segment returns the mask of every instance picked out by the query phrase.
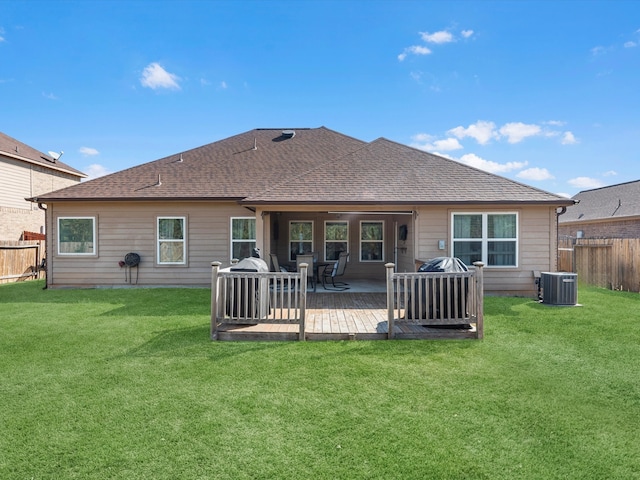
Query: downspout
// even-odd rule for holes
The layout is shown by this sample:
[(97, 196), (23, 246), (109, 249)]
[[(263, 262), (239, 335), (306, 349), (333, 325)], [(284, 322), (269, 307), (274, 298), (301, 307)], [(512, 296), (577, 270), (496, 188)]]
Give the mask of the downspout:
[[(48, 255), (47, 248), (48, 240), (45, 236), (45, 256), (44, 254), (45, 262), (45, 276), (46, 280), (43, 289), (44, 290), (48, 288), (49, 276), (49, 263), (50, 263), (47, 259)], [(44, 206), (42, 202), (38, 202), (38, 208), (45, 212), (45, 228), (47, 224), (48, 209)]]
[(558, 248), (559, 242), (559, 216), (565, 214), (567, 210), (567, 206), (562, 206), (560, 211), (558, 212), (556, 209), (556, 269), (558, 268), (559, 262), (559, 252)]

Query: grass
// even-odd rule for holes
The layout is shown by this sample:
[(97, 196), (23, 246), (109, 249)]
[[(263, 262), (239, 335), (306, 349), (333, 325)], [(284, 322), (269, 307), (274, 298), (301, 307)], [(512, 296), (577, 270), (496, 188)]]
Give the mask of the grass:
[(578, 308), (549, 307), (524, 298), (486, 297), (484, 341), (390, 341), (257, 343), (209, 342), (207, 289), (42, 290), (42, 281), (0, 286), (0, 479), (302, 479), (435, 479), (444, 478), (530, 479), (640, 478), (638, 430), (640, 423), (640, 367), (639, 295), (580, 286)]

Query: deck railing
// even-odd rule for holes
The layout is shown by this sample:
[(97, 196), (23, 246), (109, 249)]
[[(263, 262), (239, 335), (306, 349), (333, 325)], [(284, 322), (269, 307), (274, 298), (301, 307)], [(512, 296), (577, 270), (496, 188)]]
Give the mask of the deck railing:
[(394, 273), (394, 263), (386, 264), (387, 278), (388, 338), (394, 338), (394, 324), (401, 323), (429, 326), (434, 325), (458, 325), (475, 324), (476, 338), (483, 338), (483, 262), (475, 262), (474, 268), (466, 272), (441, 273), (437, 272)]
[(217, 339), (220, 325), (299, 324), (299, 340), (305, 340), (305, 322), (307, 283), (307, 264), (301, 264), (299, 272), (258, 272), (234, 271), (230, 268), (221, 269), (221, 262), (212, 262), (211, 318), (211, 339)]

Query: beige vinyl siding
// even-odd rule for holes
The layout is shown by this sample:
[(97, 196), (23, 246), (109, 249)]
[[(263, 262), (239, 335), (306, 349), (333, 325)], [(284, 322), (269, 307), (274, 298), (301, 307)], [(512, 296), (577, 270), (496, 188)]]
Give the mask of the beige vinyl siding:
[[(518, 212), (518, 267), (500, 267), (484, 268), (485, 290), (490, 293), (500, 293), (531, 296), (536, 292), (533, 271), (547, 271), (555, 269), (555, 213), (553, 208), (546, 206), (505, 206), (500, 208), (490, 207), (470, 207), (466, 206), (458, 209), (443, 207), (422, 207), (418, 213), (418, 229), (419, 243), (416, 250), (416, 258), (422, 260), (451, 254), (451, 229), (452, 213), (465, 212)], [(439, 239), (447, 239), (446, 251), (437, 250)]]
[(16, 208), (27, 210), (31, 210), (31, 203), (24, 199), (31, 196), (31, 170), (28, 164), (4, 157), (0, 157), (0, 207)]
[[(117, 265), (127, 253), (134, 252), (140, 255), (141, 261), (137, 271), (132, 268), (132, 280), (140, 286), (166, 286), (170, 285), (203, 286), (210, 285), (211, 261), (229, 262), (229, 216), (247, 216), (247, 210), (233, 203), (197, 202), (57, 202), (49, 208), (48, 217), (50, 251), (57, 252), (57, 217), (62, 216), (96, 216), (97, 257), (83, 258), (54, 255), (50, 259), (49, 285), (53, 288), (67, 286), (126, 286), (130, 284), (125, 279), (125, 269)], [(183, 216), (187, 218), (186, 240), (187, 244), (187, 256), (185, 265), (158, 265), (156, 261), (157, 255), (157, 220), (159, 216)]]
[(0, 240), (20, 240), (23, 231), (44, 233), (45, 217), (44, 211), (40, 210), (37, 204), (26, 201), (25, 199), (75, 184), (79, 182), (79, 177), (2, 156), (0, 158)]

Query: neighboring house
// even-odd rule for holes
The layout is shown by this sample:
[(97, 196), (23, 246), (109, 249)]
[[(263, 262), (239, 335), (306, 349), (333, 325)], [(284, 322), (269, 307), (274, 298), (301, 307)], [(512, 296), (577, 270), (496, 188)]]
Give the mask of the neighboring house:
[(567, 212), (559, 217), (559, 235), (564, 237), (579, 238), (640, 238), (640, 180), (624, 183), (596, 189), (583, 191), (572, 197), (576, 204), (567, 208)]
[(0, 132), (0, 241), (15, 241), (24, 240), (23, 232), (45, 233), (45, 215), (43, 210), (39, 208), (37, 204), (30, 202), (26, 199), (76, 184), (87, 175)]
[[(320, 262), (331, 261), (344, 250), (351, 253), (345, 278), (385, 278), (384, 263), (395, 262), (398, 271), (415, 271), (416, 260), (455, 255), (469, 265), (478, 260), (485, 262), (485, 289), (490, 292), (535, 295), (534, 272), (556, 270), (557, 210), (574, 201), (382, 138), (368, 143), (322, 127), (292, 130), (257, 129), (190, 150), (32, 199), (47, 205), (48, 246), (50, 253), (47, 280), (49, 287), (144, 285), (210, 285), (211, 262), (247, 257), (256, 245), (268, 261), (268, 253), (277, 253), (281, 263), (294, 262), (297, 253), (318, 252)], [(142, 259), (137, 267), (129, 269), (122, 260), (131, 251)]]

